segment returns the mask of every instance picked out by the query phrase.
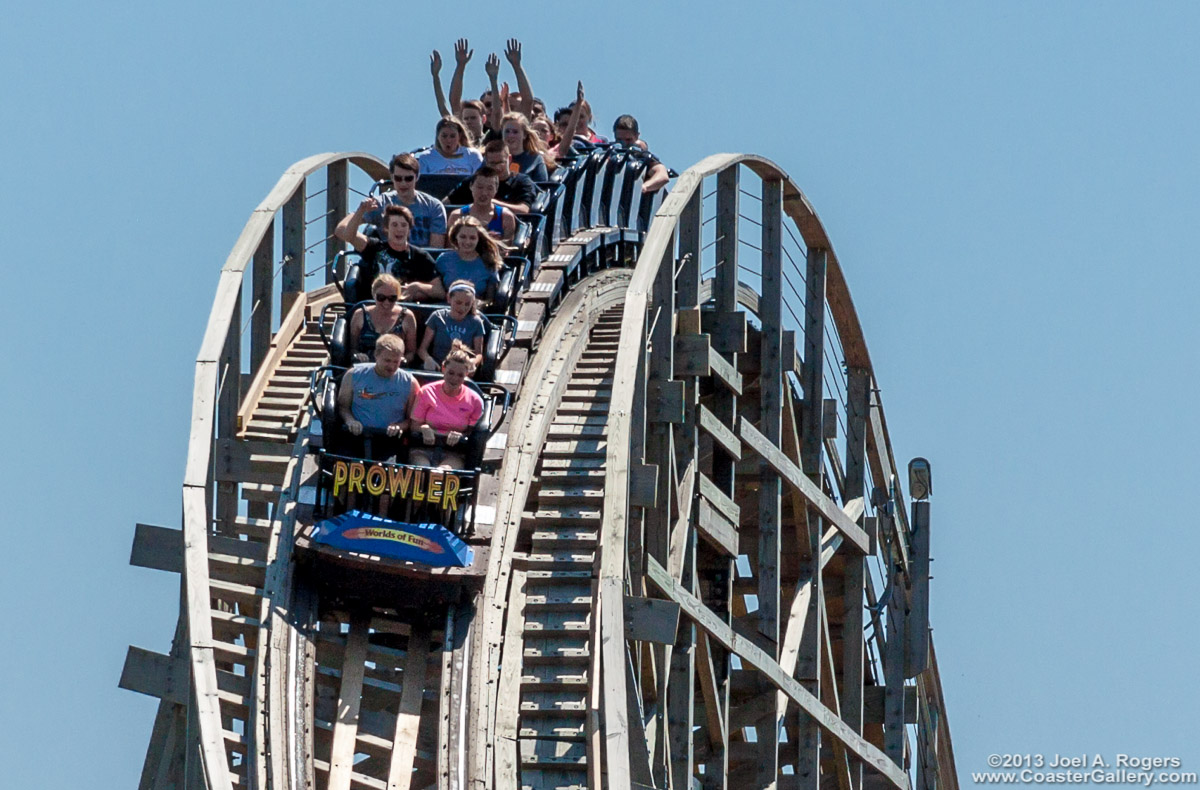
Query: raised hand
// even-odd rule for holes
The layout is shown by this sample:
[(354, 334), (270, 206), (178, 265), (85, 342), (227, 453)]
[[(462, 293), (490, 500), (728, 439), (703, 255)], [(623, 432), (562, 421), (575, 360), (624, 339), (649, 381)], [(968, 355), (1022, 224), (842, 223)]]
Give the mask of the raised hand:
[(375, 197), (368, 197), (362, 201), (359, 208), (360, 212), (365, 213), (379, 208), (379, 203)]
[(438, 77), (442, 66), (442, 60), (439, 52), (436, 49), (432, 51), (431, 58), (431, 72), (434, 77)]
[(577, 84), (576, 104), (578, 104), (584, 101), (584, 86), (580, 80)]
[(490, 79), (496, 79), (498, 76), (500, 63), (499, 58), (496, 53), (490, 53), (485, 63), (485, 71)]
[(505, 52), (505, 57), (514, 69), (519, 69), (522, 55), (521, 44), (517, 39), (513, 38), (508, 40)]
[(503, 82), (500, 87), (500, 105), (504, 113), (509, 112), (509, 100), (510, 90), (507, 82)]
[(455, 56), (457, 65), (465, 67), (473, 55), (473, 50), (469, 49), (468, 39), (462, 38), (455, 43)]

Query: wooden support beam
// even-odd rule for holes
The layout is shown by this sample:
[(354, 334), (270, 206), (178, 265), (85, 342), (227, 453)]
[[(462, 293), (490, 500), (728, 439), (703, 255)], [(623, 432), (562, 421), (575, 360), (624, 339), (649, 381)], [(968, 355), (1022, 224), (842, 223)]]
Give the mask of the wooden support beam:
[(716, 415), (701, 404), (698, 409), (700, 427), (713, 438), (716, 443), (732, 458), (736, 460), (741, 460), (741, 444), (734, 432), (727, 427)]
[(356, 616), (351, 621), (341, 671), (341, 679), (329, 761), (328, 790), (349, 790), (353, 771), (368, 639), (368, 617)]
[(647, 564), (647, 580), (660, 592), (668, 598), (680, 604), (682, 610), (706, 634), (741, 659), (744, 665), (764, 673), (775, 687), (781, 690), (826, 732), (843, 743), (847, 748), (898, 788), (908, 790), (909, 786), (907, 774), (870, 743), (849, 729), (841, 719), (793, 679), (784, 674), (780, 666), (747, 638), (738, 634), (715, 613), (694, 596), (681, 588), (657, 562), (650, 560)]
[(706, 726), (710, 744), (714, 749), (724, 750), (728, 742), (721, 694), (707, 632), (701, 631), (697, 633), (698, 653), (696, 667), (699, 675), (702, 695), (705, 708)]
[(906, 626), (905, 678), (914, 678), (929, 666), (929, 579), (930, 553), (930, 503), (926, 501), (916, 501), (912, 503), (913, 517), (911, 528), (912, 549), (910, 555), (909, 575), (910, 583), (909, 609)]
[(344, 278), (345, 271), (334, 271), (331, 265), (337, 254), (345, 249), (345, 243), (335, 235), (335, 230), (340, 221), (348, 212), (348, 162), (344, 159), (330, 163), (326, 168), (326, 189), (325, 196), (326, 206), (325, 229), (326, 236), (325, 247), (325, 282), (329, 284)]
[(710, 545), (726, 554), (730, 558), (736, 559), (739, 552), (739, 539), (736, 525), (730, 522), (718, 511), (712, 507), (706, 499), (700, 499), (698, 506), (697, 531)]
[(673, 372), (676, 377), (698, 376), (712, 376), (736, 395), (742, 395), (743, 381), (741, 374), (713, 347), (712, 335), (706, 334), (680, 334), (675, 337), (674, 346), (676, 356), (673, 365)]
[(182, 530), (138, 523), (135, 527), (135, 533), (130, 560), (130, 565), (178, 573), (182, 573), (184, 565), (184, 547)]
[(675, 642), (679, 618), (679, 606), (671, 601), (626, 595), (624, 599), (626, 637), (631, 640), (667, 644), (671, 644)]
[[(864, 722), (864, 692), (865, 656), (864, 619), (866, 555), (851, 552), (846, 555), (842, 583), (842, 668), (843, 682), (841, 698), (842, 719), (856, 732), (862, 734)], [(870, 406), (870, 371), (860, 367), (851, 367), (847, 374), (846, 437), (846, 458), (844, 478), (844, 496), (865, 499), (866, 439), (866, 421)], [(862, 766), (857, 760), (851, 760), (851, 784), (856, 788), (862, 788)], [(857, 523), (866, 526), (861, 515)]]
[(817, 485), (807, 478), (793, 462), (780, 450), (772, 444), (748, 421), (743, 418), (738, 422), (739, 434), (744, 445), (755, 451), (788, 485), (797, 490), (822, 519), (829, 521), (858, 552), (866, 554), (870, 549), (869, 538), (862, 528), (853, 522)]
[(166, 655), (136, 647), (129, 646), (119, 683), (120, 688), (155, 697), (177, 705), (187, 705), (189, 696), (190, 668), (186, 658)]
[(286, 314), (299, 295), (304, 293), (305, 247), (306, 179), (301, 181), (282, 209), (283, 217), (282, 248), (283, 258), (281, 273), (281, 312)]
[(252, 375), (257, 372), (268, 353), (271, 340), (271, 330), (273, 317), (274, 255), (274, 220), (272, 219), (265, 231), (264, 235), (253, 253), (251, 278), (252, 282), (252, 300), (250, 325), (251, 345), (250, 371)]
[[(884, 686), (869, 686), (864, 688), (864, 704), (863, 709), (864, 721), (868, 723), (881, 724), (885, 722), (885, 694), (886, 690)], [(917, 723), (918, 698), (917, 688), (912, 686), (906, 686), (904, 692), (905, 721), (909, 724)]]
[(393, 739), (388, 776), (387, 790), (409, 790), (416, 753), (430, 642), (430, 634), (419, 627), (414, 629), (409, 637), (402, 679), (401, 696)]

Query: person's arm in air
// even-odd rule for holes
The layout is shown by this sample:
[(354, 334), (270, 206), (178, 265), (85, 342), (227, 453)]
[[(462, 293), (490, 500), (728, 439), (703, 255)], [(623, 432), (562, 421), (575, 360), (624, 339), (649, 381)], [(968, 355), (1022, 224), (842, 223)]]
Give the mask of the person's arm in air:
[(348, 370), (343, 377), (338, 395), (338, 412), (348, 431), (355, 436), (361, 434), (363, 428), (362, 423), (355, 419), (351, 409), (352, 405), (353, 387), (352, 370)]
[(494, 53), (490, 53), (485, 63), (485, 70), (489, 79), (492, 98), (492, 108), (488, 115), (488, 126), (499, 134), (501, 130), (501, 120), (503, 114), (500, 101), (500, 93), (498, 84), (499, 64), (499, 57)]
[(368, 361), (368, 355), (358, 352), (358, 345), (362, 330), (365, 317), (365, 309), (363, 310), (355, 310), (350, 323), (348, 347), (351, 353), (351, 358), (356, 362), (363, 362)]
[(643, 181), (642, 193), (649, 194), (657, 191), (667, 184), (669, 180), (669, 172), (665, 165), (656, 161)]
[(501, 240), (505, 242), (511, 242), (515, 234), (516, 228), (516, 218), (514, 213), (507, 208), (501, 207), (502, 231), (501, 236)]
[(356, 251), (361, 252), (370, 240), (357, 229), (363, 222), (363, 217), (368, 212), (379, 208), (379, 203), (375, 198), (369, 197), (360, 203), (355, 212), (343, 218), (335, 228), (335, 236), (343, 241), (350, 243)]
[(410, 366), (415, 356), (417, 340), (416, 335), (416, 321), (413, 311), (409, 309), (405, 309), (401, 325), (406, 350), (403, 358), (405, 366)]
[(512, 110), (523, 113), (529, 119), (532, 115), (534, 93), (522, 64), (522, 56), (521, 43), (516, 38), (508, 40), (505, 52), (505, 56), (511, 65), (515, 74), (518, 90), (521, 95), (521, 101)]
[(467, 64), (473, 55), (473, 50), (468, 49), (468, 42), (467, 38), (460, 38), (455, 45), (455, 52), (456, 66), (450, 84), (450, 106), (451, 114), (457, 116), (461, 109), (463, 76)]
[(580, 80), (577, 84), (577, 96), (566, 126), (563, 131), (559, 144), (559, 159), (573, 155), (573, 143), (582, 117), (585, 104), (584, 93), (584, 87)]
[(431, 71), (436, 102), (438, 108), (439, 118), (451, 114), (447, 106), (442, 84), (440, 80), (440, 72), (442, 65), (440, 53), (435, 48), (431, 55)]

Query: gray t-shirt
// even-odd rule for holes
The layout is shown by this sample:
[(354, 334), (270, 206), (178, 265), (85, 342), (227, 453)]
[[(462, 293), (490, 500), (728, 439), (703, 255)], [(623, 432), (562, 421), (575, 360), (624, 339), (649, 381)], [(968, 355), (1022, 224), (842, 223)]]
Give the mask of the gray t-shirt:
[(432, 233), (445, 234), (447, 230), (447, 217), (444, 205), (439, 200), (424, 192), (416, 191), (414, 203), (409, 204), (403, 203), (396, 191), (390, 190), (377, 197), (381, 208), (364, 213), (363, 222), (380, 227), (380, 237), (386, 237), (386, 229), (382, 227), (383, 211), (389, 205), (405, 205), (413, 212), (414, 224), (410, 232), (409, 243), (419, 247), (430, 247), (430, 237)]
[(353, 388), (351, 410), (352, 415), (367, 428), (384, 429), (389, 425), (404, 420), (406, 416), (405, 411), (410, 395), (418, 385), (410, 372), (399, 368), (391, 378), (383, 378), (376, 373), (374, 363), (358, 363), (352, 367), (351, 383)]
[(462, 321), (452, 318), (450, 308), (443, 308), (434, 312), (426, 322), (427, 330), (434, 332), (429, 354), (440, 364), (451, 349), (454, 340), (460, 340), (473, 354), (474, 348), (473, 340), (478, 337), (486, 337), (487, 325), (484, 319), (479, 315), (470, 312)]

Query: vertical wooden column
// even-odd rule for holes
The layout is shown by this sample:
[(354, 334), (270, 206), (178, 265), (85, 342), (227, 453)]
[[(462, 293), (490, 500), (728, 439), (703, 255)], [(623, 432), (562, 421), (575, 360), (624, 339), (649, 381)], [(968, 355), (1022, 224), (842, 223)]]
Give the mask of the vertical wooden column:
[[(734, 343), (727, 333), (730, 318), (737, 309), (739, 206), (739, 167), (735, 165), (717, 173), (715, 245), (715, 307), (712, 347), (725, 353), (736, 369), (736, 351), (743, 349), (744, 337)], [(728, 784), (729, 762), (728, 739), (732, 664), (723, 652), (719, 660), (714, 656), (714, 671), (718, 677), (726, 745), (706, 766), (705, 787), (723, 788)], [(734, 459), (714, 443), (712, 454), (712, 480), (720, 491), (732, 498), (734, 494)], [(724, 425), (734, 425), (737, 417), (737, 398), (725, 387), (718, 385), (712, 397), (712, 412)], [(725, 584), (723, 595), (727, 623), (732, 627), (733, 619), (732, 597), (735, 562), (731, 559), (724, 564)]]
[(274, 220), (272, 220), (253, 255), (252, 262), (252, 317), (250, 321), (251, 348), (250, 371), (251, 375), (255, 374), (268, 353), (271, 341), (273, 303), (274, 253)]
[[(782, 310), (782, 180), (772, 179), (762, 181), (761, 288), (759, 315), (761, 321), (760, 378), (760, 432), (776, 446), (782, 446), (782, 399), (784, 383), (781, 354)], [(755, 641), (774, 659), (779, 660), (781, 483), (778, 475), (764, 462), (760, 461), (760, 483), (758, 508), (759, 524), (757, 568), (758, 632), (761, 638)], [(757, 788), (773, 787), (777, 781), (779, 729), (773, 706), (756, 726), (759, 755)], [(763, 696), (769, 699), (774, 696), (773, 687), (763, 684)]]
[(286, 315), (304, 288), (305, 240), (305, 217), (307, 180), (303, 180), (283, 208), (283, 222), (282, 251), (285, 261), (282, 266), (281, 281), (281, 315)]
[[(820, 486), (822, 444), (824, 328), (827, 252), (819, 248), (809, 248), (807, 257), (806, 278), (804, 351), (801, 376), (804, 393), (804, 406), (801, 419), (800, 456), (802, 471)], [(821, 644), (823, 640), (824, 588), (820, 562), (822, 527), (821, 520), (815, 508), (809, 507), (807, 513), (809, 545), (802, 575), (811, 578), (812, 590), (797, 665), (797, 676), (809, 691), (820, 699)], [(798, 742), (799, 750), (797, 771), (801, 788), (816, 790), (819, 786), (820, 733), (814, 719), (801, 715)]]
[(905, 721), (904, 682), (906, 592), (902, 574), (892, 566), (890, 573), (890, 595), (887, 607), (887, 642), (885, 648), (884, 673), (885, 685), (884, 724), (884, 753), (898, 765), (904, 768), (904, 754), (906, 742)]
[[(865, 651), (864, 629), (865, 556), (851, 550), (846, 556), (843, 584), (843, 613), (842, 646), (843, 685), (840, 699), (842, 719), (859, 735), (863, 730), (863, 690)], [(863, 497), (865, 502), (866, 428), (870, 404), (870, 372), (863, 368), (853, 367), (848, 370), (847, 392), (845, 486), (847, 498)], [(855, 789), (862, 787), (862, 762), (849, 755), (851, 783)], [(862, 526), (865, 518), (859, 517), (858, 524)]]
[[(668, 566), (670, 531), (677, 514), (673, 475), (673, 456), (672, 425), (682, 420), (681, 384), (672, 381), (675, 308), (675, 245), (673, 237), (666, 247), (653, 287), (649, 319), (652, 328), (649, 337), (650, 351), (647, 365), (648, 415), (645, 458), (656, 471), (656, 506), (644, 510), (645, 539), (644, 550), (664, 567)], [(657, 687), (654, 694), (656, 700), (655, 715), (656, 720), (654, 750), (650, 757), (655, 787), (666, 787), (668, 768), (666, 688), (668, 684), (667, 652), (665, 646), (655, 645), (653, 650)]]
[[(668, 727), (670, 735), (670, 789), (675, 790), (692, 790), (692, 782), (695, 772), (695, 758), (693, 729), (695, 701), (696, 628), (691, 621), (681, 622), (672, 654), (667, 699), (669, 715)], [(697, 190), (681, 214), (678, 228), (679, 272), (676, 282), (676, 309), (680, 311), (697, 309), (699, 302), (702, 236), (701, 193)], [(697, 385), (695, 376), (684, 380), (683, 422), (675, 426), (674, 437), (677, 468), (682, 472), (688, 465), (697, 463)], [(690, 523), (681, 527), (687, 530), (681, 585), (693, 594), (697, 593), (695, 566), (695, 531)]]
[(929, 647), (929, 577), (930, 555), (930, 503), (926, 501), (914, 501), (912, 505), (911, 544), (909, 559), (909, 572), (911, 591), (907, 623), (905, 669), (905, 678), (914, 678), (928, 667)]
[[(216, 411), (216, 438), (221, 439), (234, 439), (237, 433), (237, 418), (241, 396), (241, 353), (242, 297), (239, 289), (233, 308), (218, 366), (218, 384)], [(238, 492), (236, 482), (219, 482), (217, 483), (216, 504), (214, 515), (216, 531), (228, 534), (233, 532), (238, 510)], [(213, 458), (220, 454), (213, 451)]]
[(345, 272), (340, 270), (335, 272), (330, 265), (338, 253), (345, 249), (345, 244), (334, 235), (335, 228), (348, 212), (348, 160), (342, 159), (328, 165), (326, 169), (327, 182), (326, 195), (326, 206), (327, 212), (325, 224), (326, 235), (325, 250), (326, 271), (324, 281), (328, 284), (345, 277)]

